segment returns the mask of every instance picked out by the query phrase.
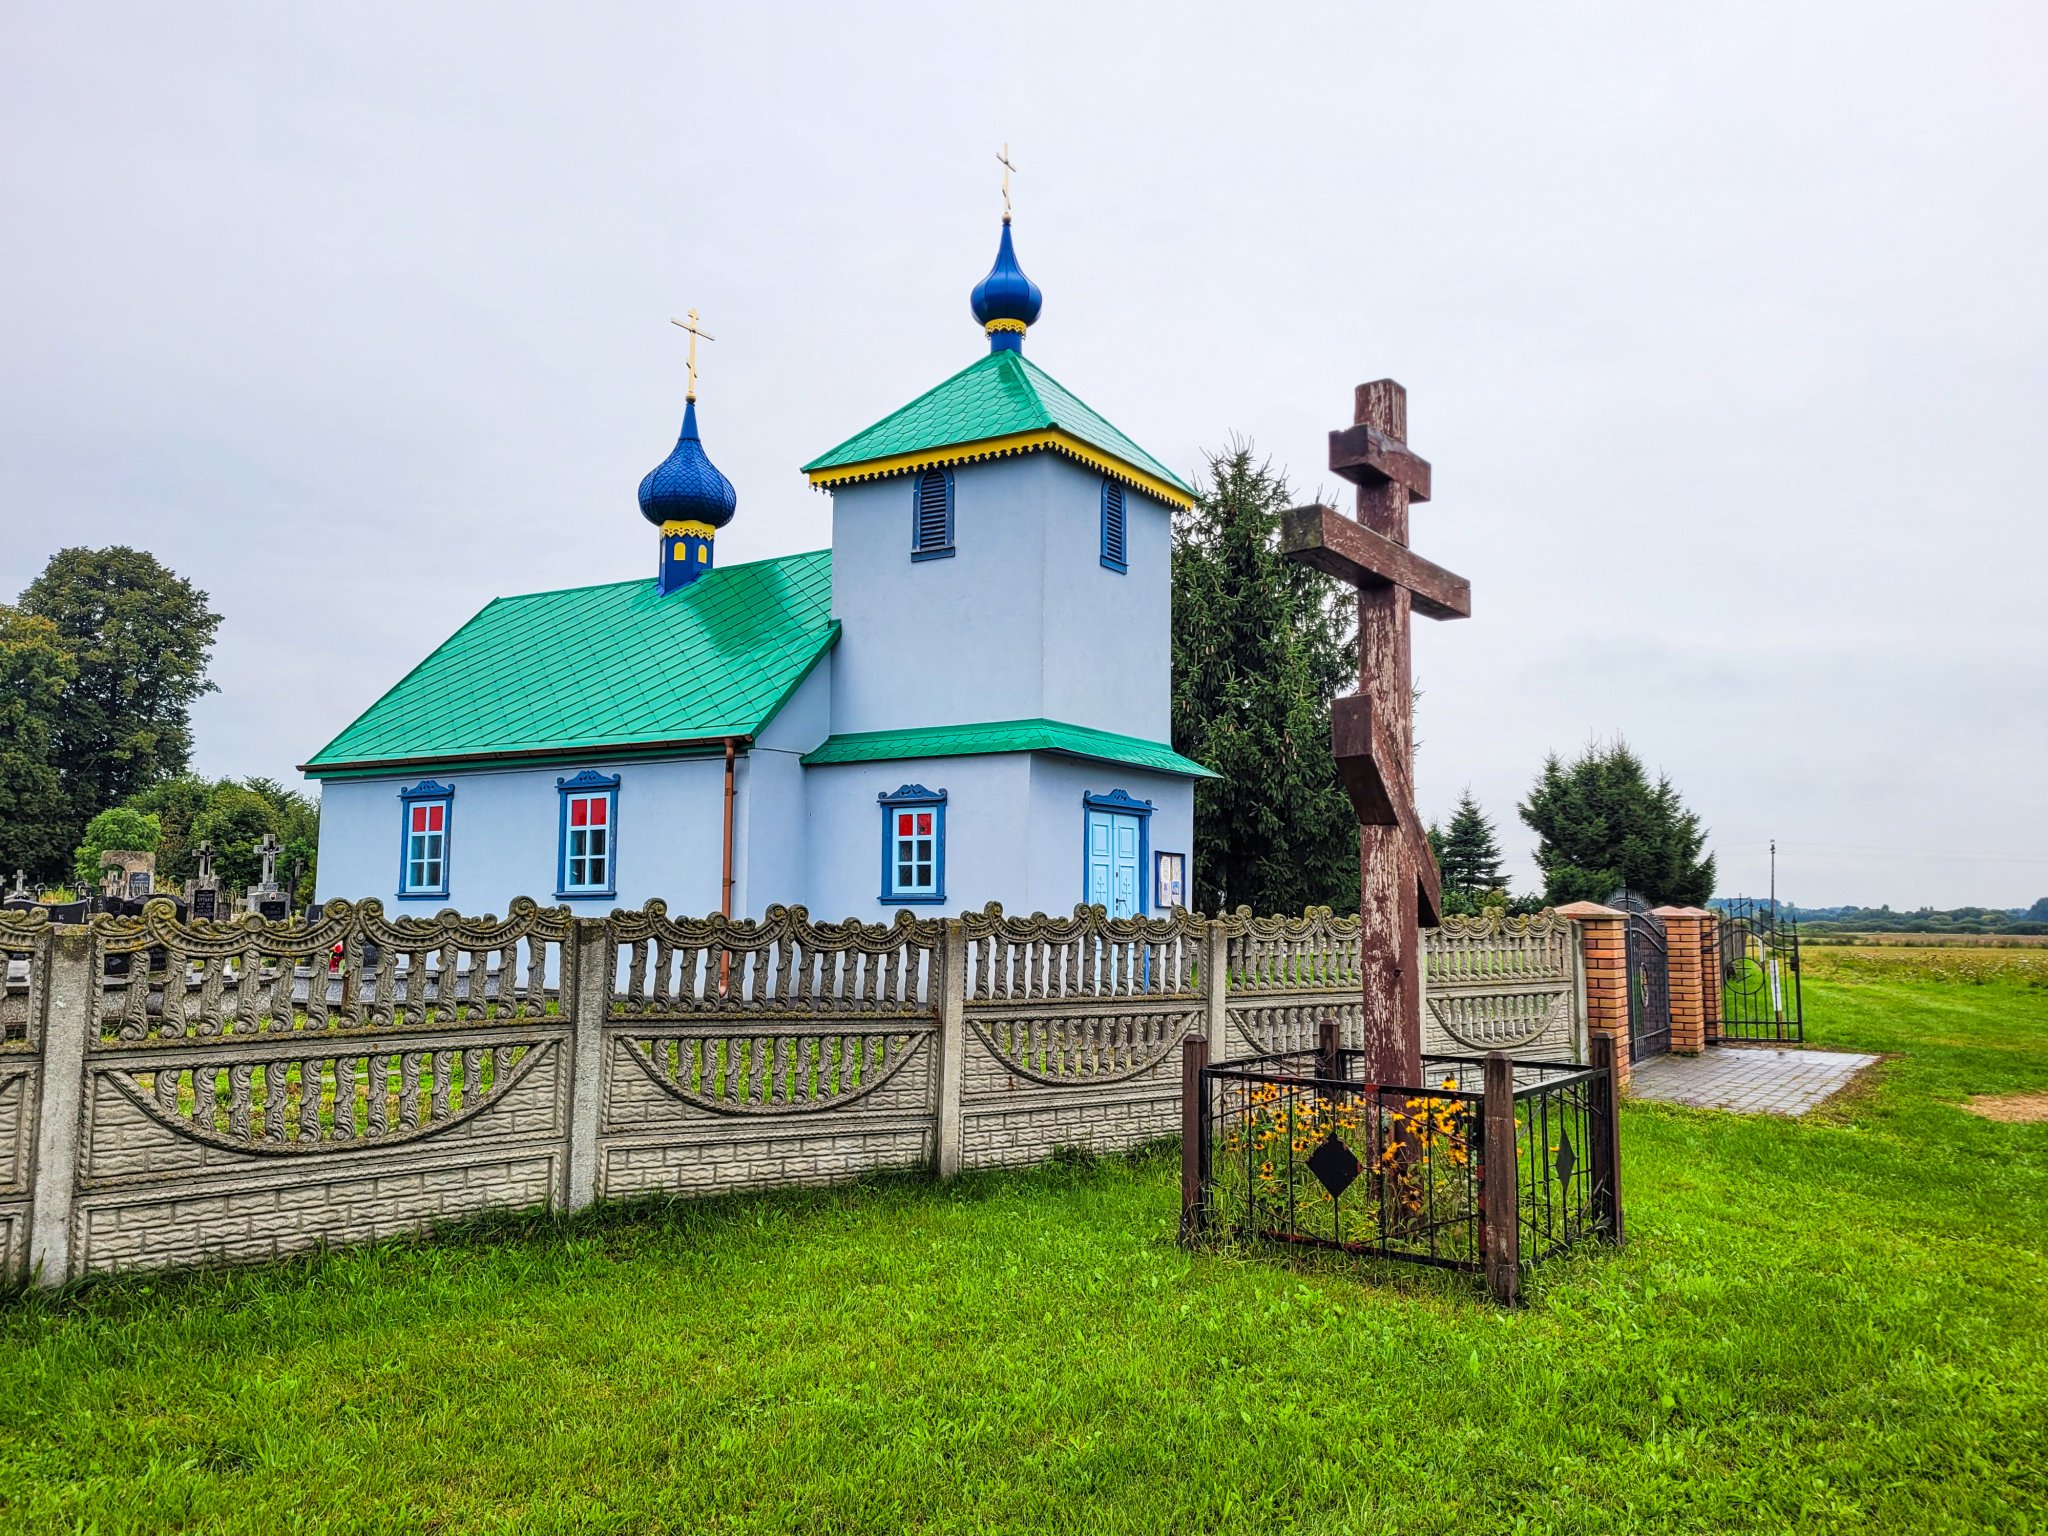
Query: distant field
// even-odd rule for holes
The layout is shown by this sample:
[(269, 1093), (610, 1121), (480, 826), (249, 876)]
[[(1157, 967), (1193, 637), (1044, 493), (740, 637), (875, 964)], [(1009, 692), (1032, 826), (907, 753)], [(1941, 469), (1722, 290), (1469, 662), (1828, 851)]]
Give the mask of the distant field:
[(1978, 984), (2001, 982), (2048, 989), (2048, 949), (2020, 947), (2009, 942), (2004, 947), (1968, 946), (1954, 944), (1802, 945), (1802, 972), (1807, 981), (1854, 984), (1924, 982)]
[(1829, 945), (1925, 947), (2048, 948), (2048, 935), (1893, 933), (1847, 933), (1802, 931), (1802, 943), (1813, 946)]

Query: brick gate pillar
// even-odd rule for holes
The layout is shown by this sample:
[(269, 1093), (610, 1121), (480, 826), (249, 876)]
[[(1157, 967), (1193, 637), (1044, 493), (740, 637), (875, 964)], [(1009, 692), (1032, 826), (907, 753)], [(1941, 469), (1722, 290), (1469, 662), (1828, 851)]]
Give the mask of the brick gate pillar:
[(1667, 940), (1667, 971), (1672, 1053), (1695, 1056), (1704, 1050), (1706, 1042), (1702, 952), (1702, 919), (1697, 909), (1666, 906), (1652, 912), (1664, 923)]
[(1629, 1076), (1629, 1022), (1625, 914), (1595, 902), (1577, 902), (1556, 909), (1558, 914), (1572, 921), (1577, 929), (1585, 988), (1586, 1025), (1588, 1037), (1605, 1036), (1613, 1042), (1617, 1087), (1625, 1087)]
[(1719, 946), (1719, 917), (1709, 909), (1693, 909), (1701, 917), (1701, 982), (1704, 1002), (1705, 1038), (1708, 1045), (1719, 1044), (1721, 1037), (1721, 1019), (1723, 979)]

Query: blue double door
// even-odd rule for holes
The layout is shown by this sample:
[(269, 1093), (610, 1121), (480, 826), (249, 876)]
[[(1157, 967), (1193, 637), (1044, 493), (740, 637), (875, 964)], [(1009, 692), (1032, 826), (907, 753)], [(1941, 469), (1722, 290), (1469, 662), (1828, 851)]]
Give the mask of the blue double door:
[(1090, 809), (1086, 812), (1086, 902), (1103, 906), (1114, 919), (1139, 915), (1143, 910), (1143, 874), (1144, 836), (1143, 819), (1136, 815)]

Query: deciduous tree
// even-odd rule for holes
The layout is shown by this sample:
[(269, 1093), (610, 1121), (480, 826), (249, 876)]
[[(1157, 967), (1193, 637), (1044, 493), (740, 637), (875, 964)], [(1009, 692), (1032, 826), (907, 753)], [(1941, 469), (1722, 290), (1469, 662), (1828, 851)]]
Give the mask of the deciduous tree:
[(47, 706), (52, 755), (68, 804), (62, 842), (75, 846), (90, 817), (160, 779), (184, 770), (191, 751), (190, 706), (212, 688), (205, 671), (219, 616), (209, 609), (207, 595), (141, 550), (118, 546), (105, 549), (70, 548), (59, 551), (21, 596), (21, 609), (51, 622), (75, 667), (75, 679)]
[(68, 871), (73, 838), (68, 830), (68, 803), (53, 759), (52, 717), (76, 670), (53, 621), (0, 604), (0, 858), (7, 873), (19, 868), (38, 881), (60, 880)]
[(74, 852), (73, 877), (80, 890), (96, 892), (100, 887), (103, 855), (110, 850), (156, 852), (161, 844), (162, 830), (158, 818), (126, 807), (113, 807), (99, 813), (88, 823), (81, 842)]

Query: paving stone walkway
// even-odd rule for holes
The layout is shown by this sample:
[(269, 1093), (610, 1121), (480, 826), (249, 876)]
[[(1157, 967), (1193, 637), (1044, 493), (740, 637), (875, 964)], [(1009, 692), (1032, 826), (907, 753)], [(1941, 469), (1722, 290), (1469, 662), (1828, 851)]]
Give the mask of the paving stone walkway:
[(1880, 1060), (1878, 1056), (1763, 1047), (1717, 1046), (1697, 1056), (1658, 1055), (1633, 1066), (1628, 1091), (1632, 1098), (1747, 1113), (1804, 1114), (1847, 1086), (1856, 1073)]

